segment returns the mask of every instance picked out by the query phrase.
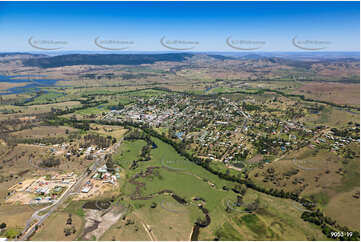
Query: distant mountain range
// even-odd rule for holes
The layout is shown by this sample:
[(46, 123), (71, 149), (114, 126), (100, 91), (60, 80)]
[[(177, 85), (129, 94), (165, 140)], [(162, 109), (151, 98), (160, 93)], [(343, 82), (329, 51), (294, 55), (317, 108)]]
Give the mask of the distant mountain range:
[(23, 55), (30, 56), (40, 56), (45, 57), (48, 55), (42, 54), (31, 53), (25, 52), (5, 52), (1, 53), (0, 51), (0, 57), (14, 56), (18, 56), (20, 55), (25, 56)]
[(319, 63), (346, 62), (350, 62), (359, 61), (359, 56), (354, 52), (341, 52), (343, 53), (330, 52), (320, 53), (322, 52), (308, 53), (310, 52), (298, 53), (264, 53), (260, 54), (256, 53), (238, 53), (232, 55), (228, 53), (217, 54), (213, 52), (193, 53), (158, 53), (136, 54), (129, 54), (125, 53), (121, 54), (76, 54), (54, 55), (51, 56), (38, 53), (11, 52), (7, 53), (0, 53), (0, 57), (13, 56), (21, 56), (34, 57), (21, 60), (24, 66), (34, 66), (44, 68), (78, 65), (128, 65), (151, 64), (161, 61), (172, 62), (183, 62), (190, 58), (200, 56), (212, 58), (222, 61), (227, 60), (238, 60), (245, 61), (245, 60), (266, 62), (298, 67), (307, 68), (311, 67), (312, 64)]
[[(191, 51), (193, 52), (186, 52), (192, 54), (197, 54), (218, 55), (232, 57), (241, 57), (249, 55), (250, 56), (255, 55), (259, 56), (272, 57), (295, 58), (353, 58), (360, 59), (360, 51), (350, 51), (346, 52), (342, 51), (308, 51), (286, 52), (263, 52), (259, 51), (237, 52), (229, 52), (211, 51), (199, 52)], [(81, 54), (121, 54), (119, 55), (128, 54), (146, 54), (150, 55), (157, 54), (178, 54), (182, 52), (156, 51), (34, 51), (22, 52), (18, 51), (16, 52), (0, 52), (0, 56), (6, 55), (25, 54), (37, 55), (56, 56), (60, 55)]]
[(188, 57), (192, 57), (194, 54), (186, 53), (177, 53), (173, 54), (74, 54), (55, 56), (49, 57), (28, 59), (23, 61), (24, 66), (35, 66), (45, 68), (58, 67), (62, 66), (83, 65), (131, 65), (148, 64), (152, 64), (159, 61), (178, 62), (184, 61)]

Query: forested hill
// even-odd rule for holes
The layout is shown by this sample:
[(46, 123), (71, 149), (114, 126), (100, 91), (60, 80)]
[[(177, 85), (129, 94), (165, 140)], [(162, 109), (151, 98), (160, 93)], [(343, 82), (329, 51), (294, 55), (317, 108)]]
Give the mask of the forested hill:
[(63, 66), (82, 65), (120, 65), (118, 64), (128, 65), (151, 64), (155, 62), (161, 61), (180, 62), (186, 60), (187, 57), (192, 57), (194, 54), (186, 53), (169, 53), (167, 54), (73, 54), (56, 56), (24, 60), (23, 62), (24, 66), (35, 66), (43, 68), (59, 67)]

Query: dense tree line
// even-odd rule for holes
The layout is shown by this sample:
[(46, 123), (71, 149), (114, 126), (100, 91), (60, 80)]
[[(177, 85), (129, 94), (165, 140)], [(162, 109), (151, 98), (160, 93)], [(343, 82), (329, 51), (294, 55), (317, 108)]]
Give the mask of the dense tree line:
[(50, 156), (49, 158), (42, 161), (39, 165), (42, 167), (48, 168), (55, 167), (60, 165), (60, 159), (53, 156)]
[[(333, 232), (337, 233), (342, 231), (343, 233), (352, 232), (352, 236), (343, 236), (338, 238), (338, 239), (343, 240), (358, 241), (360, 240), (360, 236), (359, 232), (355, 231), (351, 231), (348, 227), (338, 225), (335, 220), (325, 216), (317, 209), (316, 211), (310, 212), (306, 211), (302, 213), (301, 218), (305, 221), (316, 224), (317, 225), (321, 227), (323, 233), (329, 238), (337, 239), (333, 236), (332, 235)], [(337, 229), (338, 230), (334, 230), (333, 227)]]
[[(353, 132), (353, 130), (349, 128), (343, 129), (332, 128), (331, 130), (334, 134), (335, 136), (342, 137), (352, 137), (354, 139), (359, 139), (359, 133), (360, 131), (358, 127), (357, 126)], [(353, 135), (353, 133), (354, 132), (357, 134)]]
[(1, 136), (1, 137), (9, 146), (13, 146), (19, 144), (51, 144), (49, 145), (57, 144), (65, 142), (65, 138), (63, 137), (52, 137), (34, 138), (23, 138), (12, 136)]
[[(150, 135), (148, 134), (147, 134), (141, 130), (137, 129), (133, 129), (125, 135), (124, 140), (136, 140), (140, 139), (145, 141), (147, 143), (146, 145), (142, 147), (140, 156), (141, 158), (137, 161), (149, 161), (151, 158), (150, 152), (153, 147), (156, 147), (156, 145), (151, 139)], [(136, 165), (135, 163), (134, 166)]]
[(88, 147), (92, 145), (95, 145), (101, 148), (106, 148), (110, 146), (111, 144), (116, 142), (116, 138), (115, 140), (110, 136), (105, 137), (98, 134), (89, 134), (84, 136), (84, 141), (81, 145), (81, 147)]

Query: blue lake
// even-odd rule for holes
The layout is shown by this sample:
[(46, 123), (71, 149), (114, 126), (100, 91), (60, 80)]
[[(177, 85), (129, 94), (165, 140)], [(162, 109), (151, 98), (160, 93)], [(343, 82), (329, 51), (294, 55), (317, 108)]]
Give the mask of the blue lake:
[(16, 87), (10, 88), (6, 90), (8, 92), (4, 93), (0, 93), (0, 95), (21, 94), (19, 93), (33, 92), (38, 91), (43, 87), (50, 87), (55, 85), (57, 81), (65, 81), (60, 79), (59, 80), (51, 79), (31, 79), (27, 78), (22, 79), (22, 78), (18, 79), (14, 79), (12, 78), (21, 77), (45, 77), (47, 76), (37, 75), (28, 75), (24, 76), (22, 75), (12, 76), (8, 76), (0, 75), (0, 83), (2, 82), (17, 83), (29, 83), (25, 85), (20, 87)]

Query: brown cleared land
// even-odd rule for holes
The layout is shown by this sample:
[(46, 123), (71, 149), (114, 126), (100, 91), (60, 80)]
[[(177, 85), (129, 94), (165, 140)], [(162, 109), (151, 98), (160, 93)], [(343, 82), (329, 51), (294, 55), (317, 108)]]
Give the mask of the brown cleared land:
[(25, 86), (27, 83), (15, 83), (5, 82), (1, 82), (0, 85), (0, 92), (4, 91), (4, 92), (8, 89), (10, 88), (17, 87)]
[(37, 138), (48, 137), (65, 136), (67, 131), (68, 132), (72, 132), (76, 130), (76, 129), (69, 127), (64, 127), (46, 126), (42, 126), (40, 127), (36, 127), (31, 129), (27, 129), (20, 131), (18, 131), (11, 134), (15, 136), (23, 138)]
[(134, 222), (134, 224), (130, 224), (126, 225), (126, 221), (121, 219), (116, 223), (107, 231), (103, 234), (103, 236), (98, 240), (104, 240), (109, 241), (115, 239), (113, 240), (122, 241), (149, 241), (150, 239), (148, 235), (146, 230), (143, 228), (142, 224), (135, 216), (131, 214), (126, 218)]
[[(78, 216), (73, 214), (72, 217), (72, 224), (76, 230), (75, 233), (71, 233), (71, 235), (67, 236), (65, 236), (64, 230), (67, 226), (66, 225), (66, 224), (68, 217), (68, 213), (63, 212), (59, 212), (49, 217), (46, 221), (44, 225), (40, 227), (39, 231), (35, 233), (35, 235), (30, 239), (36, 241), (49, 240), (53, 240), (70, 241), (75, 240), (81, 231), (83, 224), (82, 226), (82, 221), (81, 217)], [(68, 226), (70, 229), (71, 227), (72, 226)]]
[(360, 84), (347, 84), (341, 83), (319, 82), (303, 82), (303, 86), (297, 89), (294, 93), (303, 95), (308, 98), (319, 100), (326, 101), (342, 105), (343, 104), (351, 105), (356, 106), (360, 106)]
[(118, 139), (119, 138), (123, 137), (127, 130), (120, 126), (108, 125), (101, 125), (91, 124), (90, 127), (96, 132), (103, 135), (110, 135)]
[(359, 192), (359, 188), (356, 188), (351, 191), (339, 194), (332, 198), (325, 210), (325, 214), (335, 219), (340, 223), (345, 225), (353, 229), (358, 230), (360, 227), (359, 218), (360, 220), (360, 200), (353, 197), (353, 194), (358, 191)]
[(6, 205), (1, 205), (0, 208), (0, 217), (2, 222), (6, 223), (8, 228), (21, 228), (25, 227), (27, 219), (34, 213), (34, 209), (27, 205), (10, 205), (12, 206)]

